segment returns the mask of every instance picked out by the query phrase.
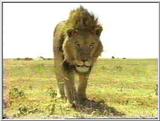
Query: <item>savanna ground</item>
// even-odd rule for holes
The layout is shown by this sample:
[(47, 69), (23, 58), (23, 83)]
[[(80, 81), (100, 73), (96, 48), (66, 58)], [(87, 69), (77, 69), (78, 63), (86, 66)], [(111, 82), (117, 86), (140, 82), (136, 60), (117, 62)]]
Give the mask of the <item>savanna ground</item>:
[(4, 118), (29, 119), (42, 119), (65, 118), (110, 118), (114, 117), (123, 118), (157, 118), (158, 112), (158, 63), (157, 59), (145, 59), (141, 60), (131, 59), (102, 59), (97, 61), (97, 62), (93, 69), (88, 82), (87, 95), (90, 100), (81, 105), (74, 107), (69, 106), (66, 100), (56, 99), (56, 81), (55, 77), (53, 64), (53, 60), (38, 60), (40, 61), (33, 60), (29, 61), (21, 60), (4, 60), (4, 99), (5, 97), (4, 106)]

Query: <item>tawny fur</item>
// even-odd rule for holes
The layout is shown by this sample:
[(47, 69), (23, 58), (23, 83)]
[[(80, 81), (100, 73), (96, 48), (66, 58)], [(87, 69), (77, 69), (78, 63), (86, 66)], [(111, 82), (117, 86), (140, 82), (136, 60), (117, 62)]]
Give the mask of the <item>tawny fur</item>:
[[(101, 42), (99, 38), (102, 30), (102, 26), (98, 24), (98, 19), (94, 17), (94, 15), (89, 13), (88, 11), (81, 6), (75, 10), (71, 11), (69, 18), (65, 21), (59, 23), (56, 27), (54, 31), (54, 37), (53, 35), (54, 40), (53, 44), (54, 52), (54, 60), (55, 70), (58, 87), (58, 96), (64, 98), (66, 96), (70, 103), (72, 103), (75, 101), (81, 101), (87, 98), (86, 94), (87, 82), (90, 72), (96, 60), (101, 53), (103, 49), (102, 43)], [(76, 90), (75, 86), (74, 77), (75, 74), (78, 74), (79, 78), (78, 88)]]

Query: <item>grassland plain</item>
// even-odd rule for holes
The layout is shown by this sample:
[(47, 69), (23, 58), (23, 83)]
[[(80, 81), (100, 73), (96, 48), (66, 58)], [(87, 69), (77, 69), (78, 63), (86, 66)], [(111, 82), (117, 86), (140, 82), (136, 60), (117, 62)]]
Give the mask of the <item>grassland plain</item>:
[(158, 115), (158, 60), (156, 59), (99, 59), (95, 65), (91, 73), (88, 83), (87, 94), (90, 102), (85, 102), (85, 104), (75, 108), (71, 108), (67, 103), (66, 100), (56, 99), (56, 80), (54, 72), (54, 60), (33, 60), (29, 61), (21, 60), (4, 60), (4, 81), (4, 96), (5, 100), (4, 111), (4, 118), (27, 119), (41, 119), (64, 118), (109, 118), (113, 117), (124, 118), (149, 118), (151, 117), (156, 118)]

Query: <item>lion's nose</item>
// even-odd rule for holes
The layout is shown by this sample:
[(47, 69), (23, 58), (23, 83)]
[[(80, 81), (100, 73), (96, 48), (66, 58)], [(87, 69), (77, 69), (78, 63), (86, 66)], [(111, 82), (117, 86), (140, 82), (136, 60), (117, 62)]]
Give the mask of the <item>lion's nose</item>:
[(88, 60), (86, 59), (82, 59), (83, 60), (80, 60), (84, 62)]

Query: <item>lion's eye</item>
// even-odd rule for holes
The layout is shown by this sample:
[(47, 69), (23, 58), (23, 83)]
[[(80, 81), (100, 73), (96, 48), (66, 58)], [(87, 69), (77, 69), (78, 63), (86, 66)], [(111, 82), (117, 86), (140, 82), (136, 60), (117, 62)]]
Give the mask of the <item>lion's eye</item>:
[(92, 48), (94, 48), (94, 43), (91, 43), (89, 47)]
[(80, 47), (80, 45), (81, 44), (77, 43), (77, 46)]
[(75, 40), (75, 45), (78, 47), (80, 47), (80, 44), (76, 41)]

